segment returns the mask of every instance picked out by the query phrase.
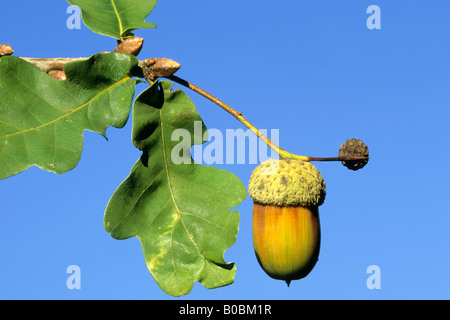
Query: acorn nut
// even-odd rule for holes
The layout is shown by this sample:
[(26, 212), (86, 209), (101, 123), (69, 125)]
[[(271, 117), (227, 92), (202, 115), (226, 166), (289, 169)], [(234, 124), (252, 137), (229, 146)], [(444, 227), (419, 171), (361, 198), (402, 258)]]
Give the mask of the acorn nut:
[(326, 185), (320, 172), (309, 162), (292, 159), (269, 159), (254, 169), (249, 182), (248, 191), (254, 203), (252, 224), (253, 244), (257, 260), (264, 271), (272, 278), (283, 280), (289, 285), (291, 281), (303, 278), (311, 272), (317, 262), (320, 248), (320, 225), (318, 208), (324, 201), (326, 193)]

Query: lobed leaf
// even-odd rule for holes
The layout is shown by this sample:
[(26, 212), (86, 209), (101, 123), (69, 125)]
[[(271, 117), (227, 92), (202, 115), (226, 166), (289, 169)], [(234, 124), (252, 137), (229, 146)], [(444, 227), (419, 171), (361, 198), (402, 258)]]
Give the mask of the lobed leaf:
[(67, 172), (76, 166), (81, 156), (83, 144), (83, 131), (88, 130), (104, 134), (108, 126), (120, 128), (126, 124), (129, 116), (136, 81), (131, 79), (131, 72), (139, 63), (135, 57), (125, 54), (112, 53), (110, 54), (97, 54), (86, 60), (67, 64), (65, 68), (67, 81), (56, 80), (33, 65), (17, 57), (7, 56), (0, 58), (0, 179), (15, 175), (34, 165), (44, 170), (59, 173)]
[(143, 29), (148, 28), (155, 28), (157, 25), (145, 21), (146, 18), (154, 8), (158, 0), (67, 0), (71, 4), (80, 7), (82, 12), (82, 18), (86, 26), (94, 32), (103, 35), (122, 40), (130, 35), (132, 31), (139, 28)]
[(240, 180), (233, 174), (225, 170), (193, 163), (190, 153), (180, 153), (185, 163), (173, 162), (173, 151), (178, 149), (180, 142), (171, 135), (177, 128), (189, 133), (189, 139), (181, 142), (185, 144), (183, 148), (204, 142), (206, 127), (202, 124), (199, 131), (195, 126), (201, 119), (192, 101), (180, 90), (172, 91), (170, 82), (164, 82), (153, 85), (136, 99), (133, 109), (133, 143), (144, 152), (132, 169), (130, 174), (114, 193), (108, 204), (104, 218), (105, 228), (115, 239), (124, 239), (135, 236), (140, 240), (148, 269), (162, 290), (171, 295), (176, 296), (188, 294), (197, 280), (208, 289), (227, 285), (233, 282), (236, 269), (234, 263), (227, 263), (223, 257), (224, 253), (235, 241), (239, 224), (239, 212), (229, 209), (239, 205), (246, 196), (246, 189)]

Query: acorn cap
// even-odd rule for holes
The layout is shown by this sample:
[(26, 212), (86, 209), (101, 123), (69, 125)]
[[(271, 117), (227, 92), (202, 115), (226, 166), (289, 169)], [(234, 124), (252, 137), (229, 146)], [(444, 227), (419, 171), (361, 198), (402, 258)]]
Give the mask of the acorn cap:
[(292, 159), (270, 159), (257, 166), (252, 174), (249, 182), (248, 191), (250, 196), (256, 204), (279, 206), (281, 207), (288, 206), (320, 206), (324, 201), (326, 193), (326, 186), (321, 174), (310, 162)]

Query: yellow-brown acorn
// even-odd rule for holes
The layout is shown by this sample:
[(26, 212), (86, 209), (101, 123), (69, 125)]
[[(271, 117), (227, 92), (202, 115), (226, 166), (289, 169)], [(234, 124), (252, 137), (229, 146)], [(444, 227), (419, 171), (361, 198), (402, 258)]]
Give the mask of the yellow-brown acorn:
[(263, 270), (272, 278), (283, 280), (289, 285), (291, 281), (303, 278), (309, 274), (317, 262), (320, 248), (320, 225), (318, 208), (324, 201), (326, 193), (325, 183), (321, 174), (310, 162), (291, 159), (271, 159), (264, 162), (254, 170), (251, 176), (248, 189), (250, 196), (253, 200), (253, 222), (252, 229), (254, 250), (258, 261)]

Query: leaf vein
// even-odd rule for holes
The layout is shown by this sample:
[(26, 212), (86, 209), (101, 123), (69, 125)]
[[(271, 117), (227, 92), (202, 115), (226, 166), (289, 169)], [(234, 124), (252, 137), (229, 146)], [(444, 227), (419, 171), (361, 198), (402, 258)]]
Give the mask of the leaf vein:
[(110, 90), (114, 89), (117, 86), (130, 79), (128, 76), (117, 82), (111, 86), (100, 92), (92, 98), (85, 103), (78, 107), (74, 109), (69, 113), (67, 113), (59, 117), (58, 117), (51, 121), (38, 126), (27, 129), (9, 134), (4, 136), (5, 138), (16, 135), (21, 134), (23, 134), (33, 130), (37, 130), (47, 126), (68, 117), (73, 114), (73, 113), (81, 110), (97, 99)]
[(114, 0), (111, 0), (112, 5), (114, 10), (114, 12), (117, 18), (119, 25), (120, 34), (120, 38), (122, 39), (123, 29), (123, 27), (121, 19), (115, 3)]
[(211, 221), (200, 216), (193, 213), (185, 212), (180, 212), (181, 214), (186, 215), (192, 216), (204, 221), (217, 227), (223, 229), (223, 226), (220, 225)]
[[(129, 210), (128, 211), (123, 217), (120, 221), (110, 232), (111, 233), (113, 233), (124, 221), (128, 216), (134, 210), (136, 206), (139, 202), (143, 196), (158, 178), (159, 174), (148, 184), (148, 185), (141, 193), (137, 198), (135, 202), (131, 205)], [(170, 200), (170, 198), (165, 205), (162, 207), (164, 208)]]

